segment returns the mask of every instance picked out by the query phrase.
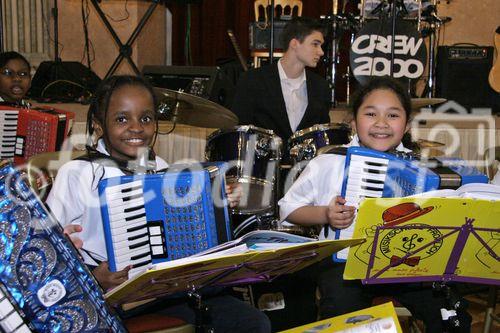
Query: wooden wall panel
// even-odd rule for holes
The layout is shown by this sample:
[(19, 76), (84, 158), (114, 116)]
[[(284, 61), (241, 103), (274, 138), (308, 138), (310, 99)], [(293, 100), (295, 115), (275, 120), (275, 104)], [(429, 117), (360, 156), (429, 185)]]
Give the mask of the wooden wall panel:
[[(249, 46), (248, 24), (254, 20), (253, 0), (203, 0), (198, 3), (191, 4), (191, 49), (193, 65), (215, 65), (218, 59), (231, 58), (236, 57), (227, 34), (227, 29), (232, 29), (235, 33), (243, 54), (248, 58), (250, 53)], [(177, 65), (186, 65), (183, 48), (186, 29), (187, 5), (172, 3), (167, 5), (173, 14), (173, 45), (177, 45), (173, 50), (173, 63)], [(304, 0), (303, 15), (318, 18), (322, 15), (331, 13), (332, 2), (327, 0)]]
[[(203, 0), (193, 1), (170, 0), (165, 2), (172, 13), (172, 49), (173, 65), (188, 65), (184, 55), (187, 15), (187, 2), (191, 2), (191, 45), (192, 65), (201, 65), (214, 66), (218, 59), (237, 58), (227, 36), (226, 29), (233, 29), (241, 47), (243, 54), (248, 58), (250, 53), (249, 48), (248, 23), (254, 20), (253, 0)], [(459, 43), (475, 43), (481, 45), (493, 45), (494, 30), (499, 24), (500, 0), (441, 0), (438, 6), (440, 15), (454, 18), (442, 31), (440, 43), (448, 45)], [(80, 13), (82, 0), (59, 0), (59, 31), (61, 56), (63, 60), (81, 61), (83, 57), (83, 33)], [(133, 58), (139, 64), (165, 64), (165, 8), (159, 6), (134, 45)], [(89, 22), (89, 36), (94, 46), (95, 54), (93, 68), (101, 77), (105, 74), (118, 53), (117, 47), (95, 11), (91, 7)], [(114, 19), (126, 16), (125, 7), (126, 2), (130, 16), (127, 20), (119, 22), (111, 22), (120, 38), (126, 40), (149, 5), (149, 1), (138, 1), (109, 0), (100, 2), (103, 10)], [(317, 18), (321, 15), (329, 15), (332, 11), (332, 0), (304, 0), (303, 15)], [(117, 73), (131, 73), (129, 66), (123, 62)], [(346, 2), (352, 8), (357, 0), (339, 0), (340, 3)], [(51, 27), (52, 22), (48, 21), (47, 26)]]

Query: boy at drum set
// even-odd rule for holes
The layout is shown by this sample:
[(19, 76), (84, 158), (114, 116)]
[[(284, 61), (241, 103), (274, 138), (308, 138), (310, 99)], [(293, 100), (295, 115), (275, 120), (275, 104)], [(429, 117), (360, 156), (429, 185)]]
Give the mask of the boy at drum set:
[[(320, 294), (319, 314), (321, 318), (327, 318), (369, 307), (376, 296), (391, 296), (410, 310), (414, 317), (423, 320), (427, 332), (443, 333), (444, 329), (441, 316), (441, 309), (449, 306), (445, 295), (436, 295), (434, 291), (419, 284), (362, 285), (360, 281), (343, 280), (344, 263), (328, 259), (318, 265), (317, 281)], [(340, 195), (344, 176), (345, 156), (334, 154), (324, 154), (313, 158), (279, 203), (281, 220), (304, 226), (323, 226), (324, 230), (320, 234), (330, 238), (335, 238), (335, 232), (326, 233), (328, 229), (339, 230), (346, 229), (353, 223), (356, 211), (354, 206), (350, 206)], [(410, 97), (404, 88), (396, 80), (385, 77), (377, 77), (361, 88), (353, 102), (354, 119), (351, 124), (357, 133), (347, 146), (362, 146), (383, 152), (392, 151), (411, 152), (400, 142), (409, 127), (408, 119), (411, 111)], [(470, 332), (471, 317), (461, 309), (458, 313), (460, 323), (459, 332)]]

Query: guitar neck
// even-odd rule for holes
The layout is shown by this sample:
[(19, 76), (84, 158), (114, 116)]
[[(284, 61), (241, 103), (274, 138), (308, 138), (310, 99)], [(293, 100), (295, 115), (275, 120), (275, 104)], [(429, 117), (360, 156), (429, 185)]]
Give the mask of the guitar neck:
[(244, 71), (248, 71), (248, 67), (246, 62), (242, 54), (234, 34), (232, 30), (228, 29), (227, 32), (233, 47), (242, 66), (244, 70)]

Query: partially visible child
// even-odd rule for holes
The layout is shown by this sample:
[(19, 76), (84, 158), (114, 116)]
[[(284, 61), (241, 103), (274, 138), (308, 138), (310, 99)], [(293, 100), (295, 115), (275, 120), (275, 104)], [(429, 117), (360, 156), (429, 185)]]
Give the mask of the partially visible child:
[[(142, 154), (144, 150), (148, 151), (156, 170), (160, 170), (169, 166), (162, 158), (155, 156), (152, 147), (157, 130), (157, 122), (155, 96), (151, 86), (141, 78), (130, 76), (114, 76), (102, 82), (90, 107), (87, 125), (89, 136), (96, 135), (99, 139), (95, 148), (89, 148), (89, 153), (82, 159), (71, 161), (61, 167), (48, 197), (47, 204), (54, 215), (74, 239), (83, 241), (80, 250), (85, 261), (102, 287), (107, 290), (126, 281), (129, 267), (119, 272), (110, 272), (108, 265), (97, 185), (99, 180), (131, 173), (127, 168), (128, 162), (133, 161)], [(250, 332), (270, 332), (270, 324), (267, 316), (249, 305), (230, 296), (217, 295), (204, 300), (211, 309), (212, 324), (217, 332), (245, 331)], [(183, 299), (165, 299), (156, 303), (155, 311), (181, 318), (187, 322), (194, 323), (195, 315)], [(82, 231), (78, 233), (68, 229), (68, 225), (79, 225)], [(103, 158), (113, 161), (115, 165), (104, 165), (97, 160)], [(134, 309), (135, 314), (141, 310)]]
[[(355, 214), (355, 207), (345, 205), (346, 200), (340, 196), (344, 174), (345, 156), (330, 154), (322, 154), (311, 160), (304, 171), (279, 203), (281, 220), (307, 226), (318, 225), (328, 228), (329, 232), (322, 231), (321, 234), (333, 239), (336, 229), (348, 228), (353, 222)], [(426, 327), (426, 332), (443, 333), (440, 311), (441, 308), (447, 308), (445, 297), (434, 297), (432, 288), (422, 288), (421, 284), (394, 284), (370, 286), (364, 286), (358, 281), (343, 281), (344, 263), (334, 263), (329, 259), (320, 265), (318, 284), (321, 296), (319, 310), (321, 318), (327, 318), (370, 307), (373, 298), (379, 295), (392, 296), (410, 310), (414, 316), (423, 320)], [(358, 92), (353, 102), (354, 117), (352, 127), (357, 133), (347, 146), (362, 146), (384, 152), (395, 150), (409, 152), (401, 143), (404, 134), (409, 128), (409, 118), (411, 110), (410, 98), (405, 89), (394, 79), (379, 77), (372, 80)], [(470, 317), (467, 313), (462, 320), (462, 332), (470, 332)]]
[(19, 53), (12, 51), (0, 53), (0, 102), (4, 102), (13, 103), (24, 106), (28, 105), (27, 101), (24, 99), (31, 85), (31, 80), (30, 65), (27, 59)]

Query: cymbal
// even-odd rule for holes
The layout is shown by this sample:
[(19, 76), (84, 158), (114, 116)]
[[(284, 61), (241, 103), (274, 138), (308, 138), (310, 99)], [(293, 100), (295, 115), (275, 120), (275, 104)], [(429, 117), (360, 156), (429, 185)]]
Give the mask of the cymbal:
[(411, 104), (412, 110), (418, 110), (423, 107), (431, 105), (439, 104), (443, 103), (447, 101), (447, 99), (443, 98), (412, 98), (411, 100)]
[(158, 112), (160, 113), (159, 120), (161, 128), (163, 123), (167, 121), (193, 126), (207, 128), (232, 128), (238, 124), (238, 119), (236, 115), (229, 110), (215, 103), (197, 96), (172, 90), (161, 88), (154, 88), (155, 94), (159, 104)]
[(440, 142), (427, 140), (423, 139), (418, 139), (417, 142), (416, 142), (419, 148), (434, 148), (444, 146), (445, 144)]

